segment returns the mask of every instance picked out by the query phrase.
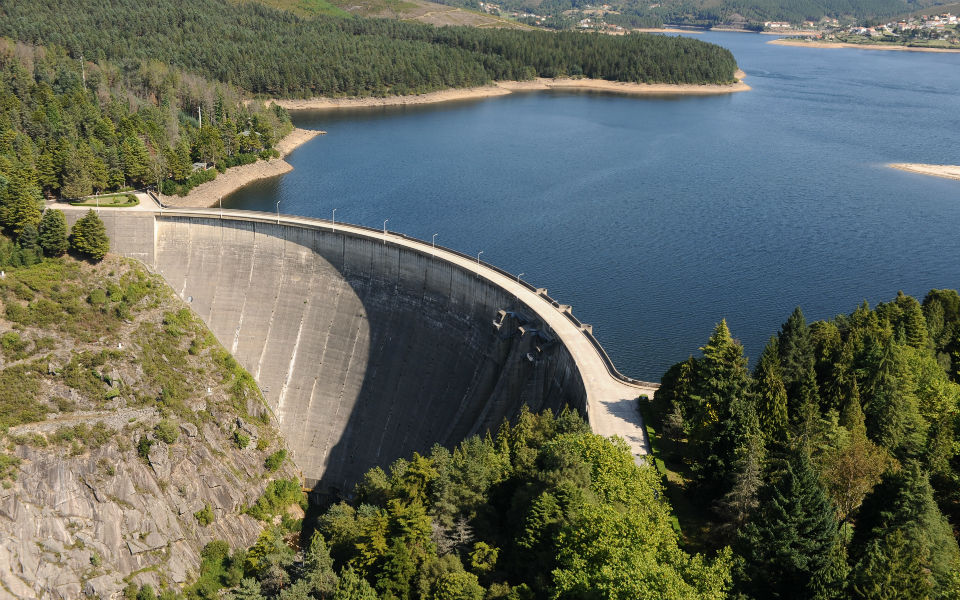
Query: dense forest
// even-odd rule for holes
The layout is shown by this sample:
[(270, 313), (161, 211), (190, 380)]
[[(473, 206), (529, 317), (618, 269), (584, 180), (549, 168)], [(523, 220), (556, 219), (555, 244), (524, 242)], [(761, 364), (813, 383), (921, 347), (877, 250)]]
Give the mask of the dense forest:
[(143, 62), (159, 60), (177, 68), (257, 94), (296, 97), (316, 96), (359, 96), (420, 93), (444, 88), (482, 85), (494, 80), (517, 80), (568, 75), (620, 81), (682, 83), (732, 83), (737, 64), (728, 50), (693, 39), (643, 35), (605, 36), (462, 27), (437, 27), (380, 19), (318, 17), (306, 18), (253, 3), (236, 3), (225, 0), (198, 0), (186, 3), (169, 0), (100, 0), (80, 3), (52, 0), (0, 1), (0, 35), (35, 44), (53, 44), (66, 48), (71, 57), (113, 61), (125, 69)]
[[(216, 169), (194, 171), (194, 162), (210, 163), (221, 169), (274, 154), (271, 145), (293, 127), (283, 109), (243, 104), (231, 86), (210, 83), (157, 62), (144, 63), (128, 71), (106, 61), (74, 60), (63, 49), (38, 47), (0, 39), (0, 226), (16, 239), (40, 224), (45, 197), (80, 198), (91, 194), (161, 183), (166, 193), (175, 192), (216, 175)], [(203, 116), (202, 127), (196, 115), (199, 107)]]
[(724, 322), (719, 324), (697, 359), (693, 357), (669, 369), (652, 404), (661, 432), (659, 466), (667, 473), (671, 495), (690, 541), (701, 548), (731, 546), (738, 557), (733, 588), (745, 598), (960, 598), (960, 556), (954, 526), (960, 522), (960, 411), (960, 296), (953, 290), (931, 290), (922, 303), (904, 294), (871, 310), (865, 303), (851, 314), (809, 324), (798, 308), (765, 348), (752, 372)]
[(268, 529), (252, 548), (233, 551), (216, 542), (207, 550), (199, 583), (187, 591), (188, 597), (216, 598), (222, 588), (231, 588), (227, 598), (253, 600), (261, 598), (363, 600), (460, 600), (557, 598), (668, 599), (721, 599), (729, 582), (731, 563), (730, 551), (722, 551), (712, 560), (680, 550), (656, 470), (651, 466), (637, 467), (625, 443), (593, 434), (575, 412), (535, 415), (525, 411), (513, 425), (504, 424), (495, 435), (468, 438), (452, 452), (438, 445), (427, 455), (397, 460), (388, 471), (372, 468), (358, 486), (356, 502), (336, 504), (319, 516), (314, 533), (305, 536), (300, 552), (287, 543), (297, 538), (294, 528), (281, 525)]

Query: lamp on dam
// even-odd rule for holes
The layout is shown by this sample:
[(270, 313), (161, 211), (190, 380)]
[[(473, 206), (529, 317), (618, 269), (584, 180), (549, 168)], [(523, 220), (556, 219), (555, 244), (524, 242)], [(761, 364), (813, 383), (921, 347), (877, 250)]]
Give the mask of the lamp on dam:
[(386, 241), (386, 236), (387, 232), (386, 225), (389, 220), (390, 219), (385, 219), (383, 223), (383, 242), (385, 245)]
[(480, 257), (483, 253), (483, 251), (479, 251), (477, 255), (477, 274), (478, 278), (480, 274)]
[(332, 212), (332, 231), (336, 232), (335, 231), (335, 214), (337, 209), (333, 207)]
[(276, 204), (277, 210), (277, 224), (281, 223), (280, 222), (280, 218), (279, 207), (281, 201), (279, 199)]

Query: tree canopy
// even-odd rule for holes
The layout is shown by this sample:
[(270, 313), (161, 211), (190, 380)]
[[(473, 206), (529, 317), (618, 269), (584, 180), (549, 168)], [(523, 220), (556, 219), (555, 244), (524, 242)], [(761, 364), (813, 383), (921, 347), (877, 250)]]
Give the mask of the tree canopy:
[(186, 3), (173, 0), (99, 0), (84, 2), (23, 0), (4, 7), (4, 18), (0, 20), (0, 34), (25, 42), (63, 46), (75, 59), (112, 60), (126, 69), (157, 61), (258, 94), (289, 97), (322, 96), (359, 96), (421, 93), (445, 88), (477, 86), (496, 80), (515, 80), (572, 75), (619, 81), (677, 83), (732, 83), (737, 66), (731, 52), (718, 46), (687, 38), (633, 34), (617, 36), (461, 27), (438, 27), (388, 20), (320, 16), (306, 18), (255, 3), (224, 0), (196, 0)]

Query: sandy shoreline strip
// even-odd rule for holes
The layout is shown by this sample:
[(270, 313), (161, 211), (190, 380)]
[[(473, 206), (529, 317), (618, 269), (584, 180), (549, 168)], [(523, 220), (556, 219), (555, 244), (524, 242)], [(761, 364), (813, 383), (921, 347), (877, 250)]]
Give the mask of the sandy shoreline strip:
[(828, 42), (808, 41), (793, 39), (776, 39), (766, 43), (776, 45), (831, 49), (846, 48), (869, 50), (894, 51), (925, 52), (956, 53), (960, 53), (960, 49), (956, 48), (933, 48), (913, 47), (894, 45), (881, 45), (859, 44), (839, 42)]
[(519, 91), (538, 91), (554, 89), (571, 89), (597, 91), (631, 95), (714, 95), (746, 91), (752, 88), (742, 81), (745, 76), (745, 72), (737, 71), (735, 77), (739, 80), (735, 83), (722, 85), (714, 84), (701, 85), (689, 84), (639, 84), (590, 79), (574, 79), (570, 78), (554, 79), (539, 78), (531, 81), (505, 81), (479, 87), (443, 90), (419, 95), (397, 96), (378, 98), (316, 98), (299, 100), (293, 99), (274, 99), (267, 102), (277, 104), (288, 110), (331, 109), (430, 104), (444, 102), (485, 98), (505, 95)]
[(939, 165), (911, 163), (890, 163), (889, 167), (913, 173), (944, 178), (956, 180), (960, 180), (960, 165)]
[(162, 196), (162, 200), (165, 205), (176, 207), (203, 208), (216, 206), (221, 198), (256, 180), (278, 176), (289, 172), (294, 168), (283, 159), (301, 145), (324, 132), (316, 130), (310, 130), (295, 128), (292, 132), (280, 140), (275, 146), (282, 157), (266, 161), (260, 160), (254, 163), (231, 168), (220, 174), (214, 180), (200, 185), (192, 189), (187, 196)]

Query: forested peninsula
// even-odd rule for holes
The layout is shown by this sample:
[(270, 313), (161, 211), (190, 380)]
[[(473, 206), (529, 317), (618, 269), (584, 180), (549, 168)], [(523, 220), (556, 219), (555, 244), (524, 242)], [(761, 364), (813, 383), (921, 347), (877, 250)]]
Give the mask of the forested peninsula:
[(231, 85), (249, 93), (273, 97), (374, 96), (417, 94), (453, 87), (474, 87), (497, 81), (570, 76), (639, 83), (702, 84), (733, 83), (737, 65), (731, 53), (722, 47), (687, 38), (633, 34), (622, 36), (432, 26), (381, 19), (304, 17), (252, 3), (236, 3), (225, 0), (197, 0), (188, 4), (171, 0), (99, 0), (81, 3), (53, 0), (4, 3), (0, 20), (0, 35), (31, 43), (64, 47), (73, 58), (114, 62), (127, 71), (147, 61), (161, 61), (179, 69)]

